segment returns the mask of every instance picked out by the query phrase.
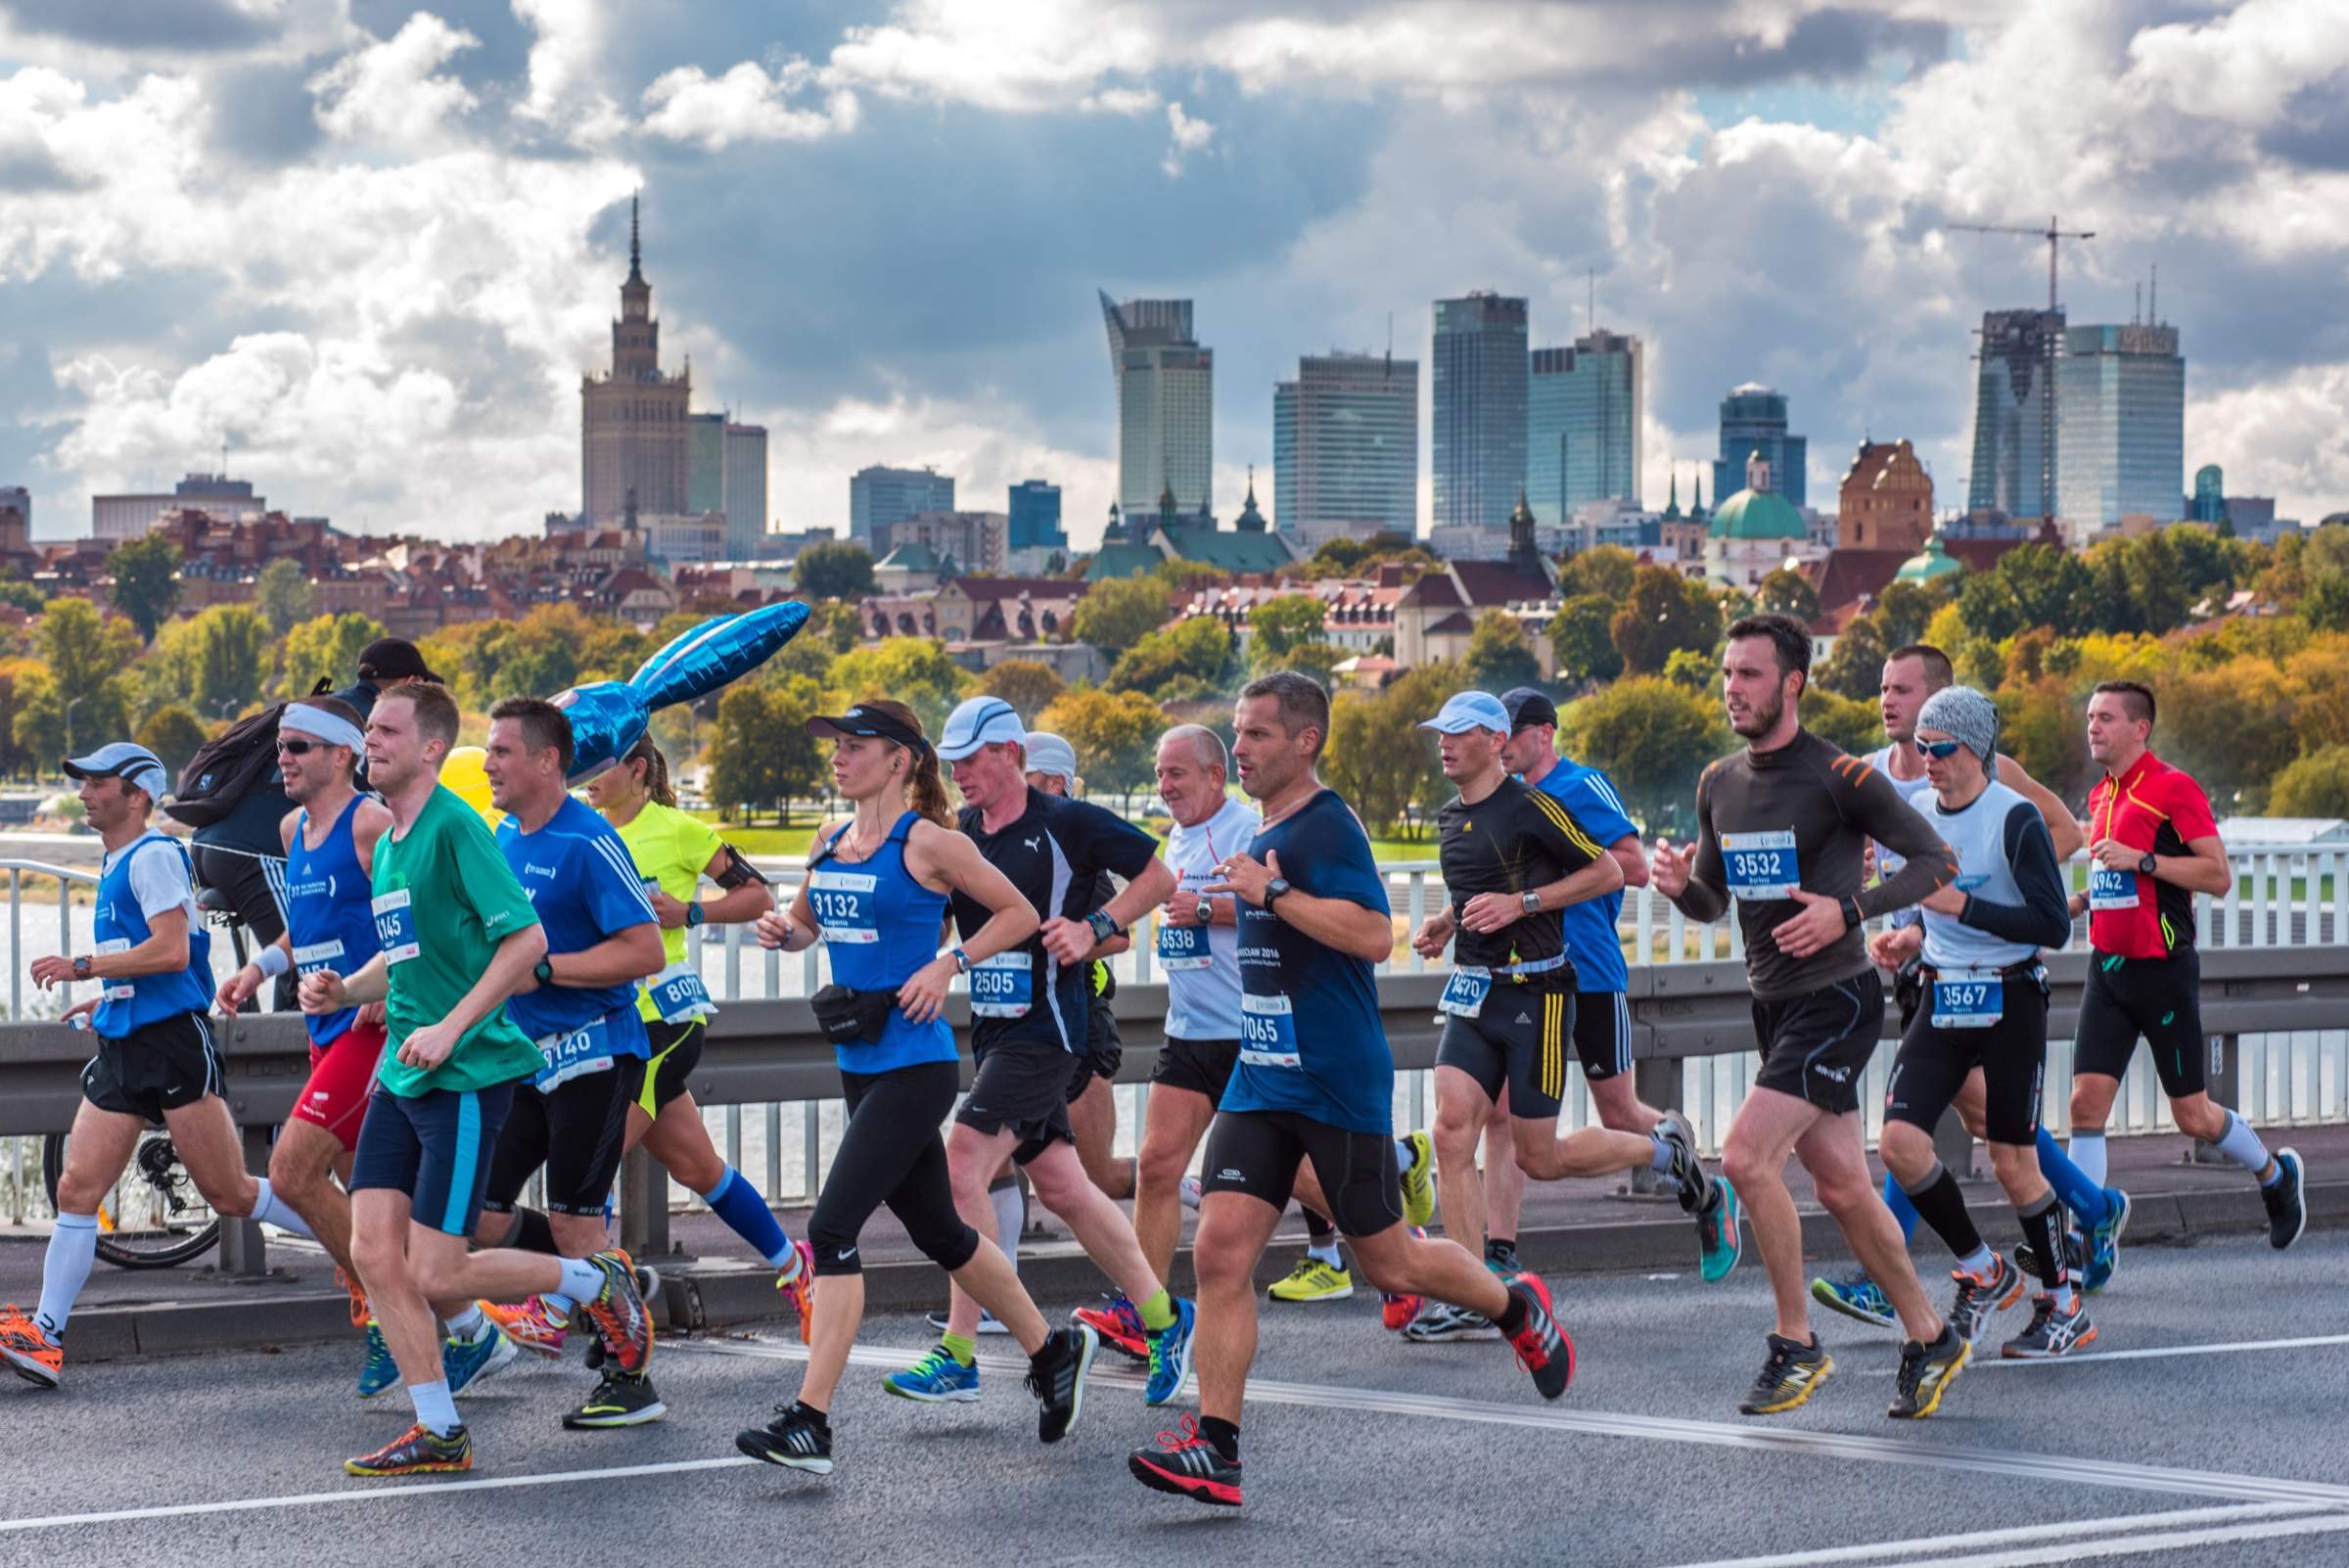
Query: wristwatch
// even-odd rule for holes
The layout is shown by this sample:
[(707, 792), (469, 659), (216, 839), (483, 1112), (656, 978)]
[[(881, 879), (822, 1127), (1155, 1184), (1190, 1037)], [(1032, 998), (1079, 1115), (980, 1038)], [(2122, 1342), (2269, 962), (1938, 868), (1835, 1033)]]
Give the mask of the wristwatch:
[(2138, 869), (2141, 874), (2147, 876), (2153, 876), (2156, 872), (2156, 857), (2152, 853), (2147, 853), (2141, 857), (2138, 863)]
[(1542, 898), (1538, 891), (1528, 891), (1522, 895), (1521, 900), (1524, 911), (1529, 914), (1542, 913), (1543, 909)]
[(965, 949), (957, 945), (949, 952), (959, 974), (968, 975), (972, 967), (972, 963)]
[(684, 925), (688, 928), (695, 928), (703, 925), (707, 917), (705, 907), (697, 901), (687, 903), (684, 918)]
[(1213, 924), (1213, 909), (1211, 900), (1203, 897), (1196, 900), (1195, 913), (1195, 923), (1201, 926), (1207, 926)]
[(1269, 912), (1277, 899), (1291, 891), (1291, 884), (1286, 878), (1274, 877), (1266, 884), (1261, 907)]
[(1864, 925), (1865, 919), (1855, 898), (1847, 896), (1839, 899), (1839, 910), (1848, 930), (1858, 930)]
[(1097, 943), (1106, 942), (1125, 933), (1116, 919), (1105, 907), (1095, 911), (1087, 917), (1087, 925)]
[(541, 986), (551, 985), (554, 979), (550, 959), (543, 958), (535, 964), (532, 972), (535, 980)]
[(76, 954), (72, 960), (72, 971), (75, 980), (87, 980), (93, 978), (93, 963), (91, 954)]

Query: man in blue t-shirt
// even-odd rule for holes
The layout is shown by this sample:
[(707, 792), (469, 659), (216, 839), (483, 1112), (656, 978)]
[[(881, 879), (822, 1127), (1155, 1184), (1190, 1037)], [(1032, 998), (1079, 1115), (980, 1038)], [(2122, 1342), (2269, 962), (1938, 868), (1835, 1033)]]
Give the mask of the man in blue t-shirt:
[(1205, 1151), (1202, 1206), (1192, 1253), (1200, 1289), (1195, 1350), (1201, 1411), (1195, 1435), (1132, 1453), (1128, 1470), (1146, 1487), (1223, 1506), (1241, 1503), (1238, 1423), (1256, 1339), (1254, 1269), (1296, 1185), (1301, 1162), (1311, 1160), (1326, 1209), (1377, 1289), (1452, 1304), (1487, 1315), (1500, 1327), (1545, 1399), (1559, 1397), (1572, 1377), (1572, 1346), (1551, 1318), (1547, 1288), (1530, 1272), (1505, 1283), (1456, 1243), (1416, 1236), (1405, 1222), (1392, 1128), (1393, 1063), (1380, 1015), (1374, 967), (1392, 956), (1396, 938), (1385, 887), (1362, 827), (1342, 799), (1319, 783), (1314, 764), (1330, 726), (1327, 692), (1304, 674), (1280, 670), (1243, 687), (1236, 709), (1233, 754), (1243, 790), (1260, 804), (1264, 818), (1247, 852), (1227, 854), (1208, 895), (1234, 894), (1239, 900), (1240, 1054)]
[[(657, 918), (624, 842), (602, 816), (567, 793), (575, 746), (564, 711), (536, 698), (509, 698), (494, 706), (484, 764), (495, 805), (509, 814), (496, 830), (496, 844), (530, 899), (546, 936), (547, 952), (534, 971), (535, 986), (510, 997), (507, 1014), (539, 1047), (544, 1064), (532, 1082), (518, 1088), (492, 1157), (476, 1242), (483, 1247), (513, 1247), (570, 1257), (591, 1256), (611, 1245), (605, 1214), (624, 1147), (627, 1112), (639, 1097), (651, 1045), (637, 1006), (637, 985), (668, 962)], [(665, 1414), (647, 1376), (625, 1374), (607, 1361), (601, 1386), (565, 1425), (598, 1427), (637, 1424)], [(525, 1182), (543, 1166), (546, 1214), (515, 1209)], [(540, 1296), (538, 1304), (550, 1320), (566, 1322), (575, 1304), (567, 1298)]]

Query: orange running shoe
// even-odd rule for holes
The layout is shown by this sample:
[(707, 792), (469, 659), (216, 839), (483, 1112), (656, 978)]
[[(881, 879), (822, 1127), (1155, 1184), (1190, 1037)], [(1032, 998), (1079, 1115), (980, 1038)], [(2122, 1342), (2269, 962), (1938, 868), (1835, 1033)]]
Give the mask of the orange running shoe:
[(581, 1304), (604, 1342), (607, 1354), (620, 1372), (632, 1376), (643, 1373), (653, 1351), (654, 1333), (648, 1305), (639, 1287), (632, 1260), (624, 1250), (614, 1248), (597, 1253), (590, 1261), (605, 1274), (605, 1285), (594, 1299)]
[(775, 1282), (778, 1292), (797, 1317), (800, 1338), (803, 1345), (809, 1342), (811, 1333), (812, 1292), (814, 1263), (811, 1245), (803, 1238), (793, 1243), (796, 1267), (792, 1272), (778, 1274)]
[(460, 1472), (472, 1469), (472, 1447), (468, 1432), (461, 1426), (445, 1437), (438, 1436), (421, 1424), (413, 1425), (394, 1441), (375, 1453), (346, 1459), (344, 1468), (351, 1475), (365, 1477), (392, 1477), (419, 1474)]
[(63, 1345), (51, 1342), (31, 1317), (12, 1303), (0, 1310), (0, 1359), (22, 1377), (40, 1387), (54, 1390), (62, 1380)]
[(364, 1289), (355, 1276), (339, 1267), (335, 1271), (336, 1284), (348, 1292), (350, 1319), (354, 1328), (363, 1330), (374, 1317)]
[(522, 1349), (551, 1360), (560, 1359), (567, 1340), (570, 1319), (558, 1316), (548, 1310), (540, 1296), (533, 1295), (519, 1304), (504, 1305), (482, 1301), (478, 1304), (485, 1315), (510, 1339)]

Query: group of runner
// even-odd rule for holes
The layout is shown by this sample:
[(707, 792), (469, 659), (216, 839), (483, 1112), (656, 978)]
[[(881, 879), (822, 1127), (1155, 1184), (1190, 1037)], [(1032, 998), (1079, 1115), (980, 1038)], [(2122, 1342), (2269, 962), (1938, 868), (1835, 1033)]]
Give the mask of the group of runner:
[[(1513, 1243), (1523, 1179), (1651, 1172), (1694, 1220), (1702, 1278), (1726, 1276), (1750, 1223), (1776, 1314), (1744, 1412), (1773, 1414), (1809, 1401), (1835, 1367), (1807, 1321), (1812, 1301), (1905, 1333), (1892, 1416), (1931, 1415), (1994, 1316), (2038, 1282), (2032, 1319), (2004, 1355), (2057, 1357), (2096, 1337), (2082, 1299), (2111, 1279), (2130, 1204), (2104, 1183), (2103, 1121), (2142, 1035), (2178, 1121), (2256, 1176), (2280, 1249), (2305, 1224), (2302, 1166), (2204, 1093), (2190, 895), (2224, 891), (2231, 872), (2202, 792), (2150, 754), (2153, 694), (2125, 680), (2100, 684), (2089, 704), (2089, 748), (2103, 771), (2081, 823), (1998, 749), (1999, 710), (1927, 646), (1898, 649), (1884, 667), (1885, 750), (1854, 759), (1800, 726), (1812, 644), (1799, 623), (1763, 615), (1731, 626), (1722, 666), (1727, 716), (1747, 746), (1705, 771), (1692, 847), (1645, 853), (1608, 779), (1556, 755), (1557, 711), (1540, 691), (1460, 692), (1425, 720), (1456, 797), (1438, 813), (1446, 905), (1408, 936), (1426, 959), (1449, 950), (1433, 1134), (1394, 1130), (1394, 1071), (1373, 976), (1397, 942), (1385, 882), (1359, 820), (1317, 776), (1330, 700), (1309, 677), (1274, 672), (1241, 690), (1231, 733), (1178, 724), (1157, 749), (1168, 844), (1075, 795), (1075, 753), (991, 696), (958, 706), (934, 742), (904, 705), (876, 700), (813, 720), (849, 812), (822, 825), (789, 904), (676, 800), (649, 739), (572, 797), (573, 735), (561, 708), (518, 697), (492, 708), (485, 762), (497, 828), (437, 781), (459, 721), (444, 688), (411, 677), (371, 693), (373, 712), (313, 696), (281, 715), (287, 933), (214, 990), (186, 851), (148, 822), (168, 782), (153, 754), (122, 742), (67, 762), (105, 849), (94, 953), (34, 963), (38, 984), (104, 983), (74, 1010), (96, 1034), (35, 1313), (0, 1313), (0, 1359), (35, 1384), (58, 1385), (69, 1312), (93, 1263), (99, 1208), (147, 1121), (161, 1120), (207, 1203), (316, 1238), (345, 1273), (367, 1347), (360, 1396), (405, 1386), (415, 1424), (346, 1469), (369, 1477), (468, 1469), (473, 1446), (454, 1400), (527, 1352), (553, 1359), (582, 1325), (599, 1382), (566, 1426), (625, 1426), (659, 1418), (647, 1276), (610, 1238), (611, 1190), (625, 1150), (641, 1142), (771, 1266), (809, 1350), (798, 1394), (735, 1441), (752, 1457), (819, 1474), (834, 1467), (831, 1410), (862, 1318), (861, 1228), (884, 1204), (951, 1283), (936, 1348), (882, 1380), (888, 1394), (934, 1405), (980, 1399), (976, 1334), (999, 1329), (1022, 1345), (1043, 1443), (1075, 1425), (1102, 1343), (1146, 1364), (1145, 1404), (1173, 1404), (1195, 1373), (1199, 1413), (1128, 1461), (1143, 1485), (1223, 1506), (1241, 1502), (1240, 1415), (1257, 1338), (1255, 1268), (1292, 1198), (1313, 1222), (1313, 1249), (1274, 1299), (1326, 1301), (1352, 1292), (1339, 1235), (1407, 1339), (1505, 1338), (1544, 1399), (1565, 1392), (1576, 1353)], [(730, 922), (787, 952), (825, 943), (833, 978), (811, 1004), (836, 1052), (849, 1119), (802, 1243), (714, 1147), (687, 1087), (714, 1006), (687, 952), (691, 928)], [(1692, 918), (1741, 923), (1761, 1067), (1708, 1174), (1686, 1119), (1639, 1100), (1617, 919), (1626, 883), (1646, 881)], [(208, 1018), (295, 973), (314, 1069), (264, 1178), (245, 1174)], [(1110, 1160), (1106, 1091), (1120, 1052), (1104, 963), (1153, 912), (1169, 1005), (1135, 1161)], [(1118, 1289), (1054, 1328), (1016, 1272), (1022, 1185), (1057, 1216)], [(2068, 1151), (2041, 1127), (2050, 951), (2085, 911), (2094, 954), (2077, 1034)], [(2012, 1262), (1983, 1241), (1932, 1133), (1951, 1109), (1983, 1140), (2022, 1231)], [(1787, 1157), (1799, 1159), (1863, 1271), (1807, 1285)], [(1903, 1023), (1886, 1097), (1881, 1194), (1867, 1173), (1858, 1096), (1882, 1025), (1890, 970)], [(1937, 1309), (1907, 1250), (1920, 1217), (1953, 1251), (1955, 1298)], [(968, 984), (975, 1081), (963, 1099), (946, 994)], [(1571, 1040), (1599, 1125), (1559, 1134)], [(1196, 1205), (1195, 1302), (1170, 1291), (1184, 1204)], [(2093, 862), (2086, 894), (2069, 894), (2060, 866), (2084, 839)], [(544, 1211), (518, 1206), (539, 1176)]]

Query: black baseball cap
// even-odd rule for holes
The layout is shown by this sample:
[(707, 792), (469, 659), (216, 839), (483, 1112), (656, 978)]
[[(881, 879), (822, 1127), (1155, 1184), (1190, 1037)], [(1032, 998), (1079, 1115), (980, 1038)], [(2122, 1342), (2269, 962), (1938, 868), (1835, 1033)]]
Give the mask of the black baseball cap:
[(403, 639), (386, 637), (375, 640), (363, 650), (358, 662), (357, 672), (361, 679), (376, 682), (412, 678), (440, 684), (438, 676), (430, 670), (422, 655), (413, 643)]
[(1506, 692), (1501, 700), (1510, 721), (1513, 731), (1536, 725), (1556, 726), (1560, 719), (1552, 701), (1537, 689), (1530, 687), (1519, 687)]
[(806, 720), (806, 730), (818, 739), (846, 736), (886, 739), (904, 748), (918, 752), (930, 750), (930, 744), (919, 731), (884, 712), (861, 704), (852, 707), (845, 715), (812, 716)]

